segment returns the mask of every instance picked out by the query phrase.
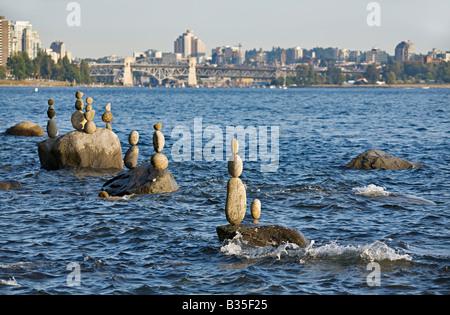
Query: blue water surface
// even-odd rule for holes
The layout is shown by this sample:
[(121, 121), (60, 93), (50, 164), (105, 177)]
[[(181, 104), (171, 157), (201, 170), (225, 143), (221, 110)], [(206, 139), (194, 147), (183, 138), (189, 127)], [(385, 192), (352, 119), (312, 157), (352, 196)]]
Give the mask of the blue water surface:
[[(26, 88), (2, 87), (0, 91), (0, 180), (14, 180), (22, 183), (22, 190), (0, 190), (0, 294), (260, 294), (264, 295), (329, 294), (450, 294), (450, 89), (358, 88), (241, 89), (91, 88)], [(153, 125), (161, 121), (166, 141), (164, 152), (169, 160), (169, 167), (180, 188), (172, 194), (127, 196), (115, 201), (98, 198), (102, 185), (117, 173), (91, 170), (69, 170), (49, 171), (41, 169), (36, 145), (47, 138), (29, 138), (3, 135), (3, 130), (27, 119), (45, 128), (47, 121), (47, 99), (53, 98), (60, 135), (74, 130), (70, 122), (77, 89), (94, 99), (95, 121), (98, 127), (104, 127), (101, 116), (107, 103), (112, 103), (113, 130), (121, 140), (123, 155), (128, 148), (128, 135), (133, 130), (139, 131), (140, 163), (148, 163), (154, 151), (152, 143)], [(246, 186), (248, 203), (257, 197), (262, 203), (261, 223), (283, 225), (300, 230), (312, 243), (305, 250), (288, 243), (277, 248), (250, 247), (239, 238), (221, 243), (216, 236), (216, 227), (227, 223), (224, 212), (228, 175), (226, 129), (239, 126), (245, 131), (257, 130), (257, 151), (251, 148), (249, 134), (245, 143), (240, 143), (240, 154), (244, 161), (242, 179)], [(426, 167), (403, 170), (356, 170), (343, 168), (354, 157), (370, 148), (376, 148), (411, 161), (422, 162)], [(278, 143), (278, 153), (267, 160), (260, 142), (266, 129), (279, 135), (273, 143), (268, 132), (268, 153)], [(192, 140), (190, 148), (186, 146), (183, 160), (173, 149), (184, 136)], [(216, 143), (215, 158), (207, 158), (205, 149)], [(79, 266), (79, 285), (74, 285), (74, 264)], [(374, 261), (380, 267), (375, 279), (371, 265)], [(249, 210), (244, 222), (252, 222)]]

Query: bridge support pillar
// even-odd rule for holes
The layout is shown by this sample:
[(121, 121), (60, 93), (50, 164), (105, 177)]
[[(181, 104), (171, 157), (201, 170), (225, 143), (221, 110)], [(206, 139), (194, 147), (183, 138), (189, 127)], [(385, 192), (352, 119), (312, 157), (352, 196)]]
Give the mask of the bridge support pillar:
[(190, 57), (189, 60), (189, 69), (188, 82), (188, 86), (193, 87), (197, 86), (196, 66), (197, 62), (197, 61), (195, 57)]
[(131, 64), (134, 60), (133, 58), (129, 57), (125, 57), (125, 64), (123, 78), (123, 85), (126, 86), (133, 86), (133, 76), (131, 68)]

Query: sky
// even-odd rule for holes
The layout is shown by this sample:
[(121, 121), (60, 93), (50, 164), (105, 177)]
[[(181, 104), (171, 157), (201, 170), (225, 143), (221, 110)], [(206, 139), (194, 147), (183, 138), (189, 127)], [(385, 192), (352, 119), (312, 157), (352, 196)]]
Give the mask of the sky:
[[(153, 49), (172, 53), (175, 39), (189, 28), (205, 43), (209, 56), (212, 48), (220, 46), (236, 46), (240, 43), (244, 50), (257, 49), (270, 50), (274, 47), (288, 48), (295, 47), (310, 49), (317, 47), (334, 47), (365, 51), (377, 47), (393, 55), (396, 46), (400, 41), (411, 40), (415, 45), (416, 53), (426, 53), (434, 48), (450, 51), (450, 0), (378, 0), (379, 10), (374, 12), (367, 7), (371, 0), (189, 0), (78, 0), (80, 25), (69, 25), (68, 20), (74, 21), (74, 11), (66, 9), (71, 0), (0, 0), (0, 14), (13, 21), (29, 21), (39, 33), (44, 48), (48, 48), (53, 41), (59, 40), (65, 42), (67, 50), (71, 51), (74, 58), (96, 58), (112, 55), (132, 57), (133, 53)], [(367, 22), (368, 16), (379, 12), (379, 26), (369, 26)]]

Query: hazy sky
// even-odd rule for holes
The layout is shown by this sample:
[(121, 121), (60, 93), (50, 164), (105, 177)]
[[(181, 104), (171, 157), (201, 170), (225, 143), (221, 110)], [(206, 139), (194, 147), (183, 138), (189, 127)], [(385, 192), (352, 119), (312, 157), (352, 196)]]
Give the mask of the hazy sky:
[(81, 26), (71, 26), (67, 25), (67, 17), (71, 12), (66, 9), (71, 0), (0, 0), (0, 14), (13, 21), (21, 20), (30, 21), (39, 32), (44, 48), (49, 48), (52, 41), (60, 40), (66, 43), (66, 48), (71, 51), (73, 56), (82, 58), (91, 57), (96, 58), (108, 55), (132, 56), (133, 52), (156, 49), (172, 53), (174, 40), (189, 28), (206, 44), (208, 55), (216, 46), (242, 44), (244, 49), (262, 48), (268, 50), (274, 47), (288, 48), (298, 46), (308, 49), (316, 47), (335, 47), (366, 51), (375, 46), (393, 55), (396, 44), (409, 39), (415, 43), (416, 52), (425, 53), (434, 48), (441, 50), (450, 50), (450, 0), (379, 0), (380, 8), (381, 26), (369, 27), (366, 21), (370, 12), (366, 9), (371, 0), (185, 0), (78, 0), (81, 10)]

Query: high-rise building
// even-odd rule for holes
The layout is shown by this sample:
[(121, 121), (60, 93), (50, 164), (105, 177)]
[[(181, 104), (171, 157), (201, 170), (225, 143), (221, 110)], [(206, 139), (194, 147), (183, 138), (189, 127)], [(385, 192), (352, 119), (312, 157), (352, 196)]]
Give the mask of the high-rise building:
[(42, 46), (39, 34), (36, 30), (33, 30), (32, 25), (27, 21), (15, 21), (13, 24), (13, 32), (12, 53), (20, 51), (28, 52), (27, 53), (30, 59), (36, 58)]
[(388, 56), (386, 52), (374, 47), (374, 48), (366, 53), (366, 62), (370, 64), (383, 64), (387, 63), (388, 59)]
[(232, 64), (236, 64), (238, 65), (243, 64), (245, 57), (241, 47), (221, 46), (223, 47), (218, 47), (214, 49), (212, 49), (212, 63), (219, 65)]
[(13, 25), (11, 21), (7, 21), (4, 16), (0, 16), (0, 65), (6, 67), (8, 57), (10, 56), (12, 51), (13, 35)]
[(65, 43), (60, 41), (55, 41), (57, 42), (54, 42), (50, 45), (50, 49), (52, 49), (52, 51), (58, 54), (59, 54), (60, 57), (63, 58), (66, 56), (66, 50)]
[(198, 57), (206, 55), (206, 46), (199, 38), (194, 36), (194, 31), (189, 29), (184, 33), (177, 38), (174, 43), (174, 53), (181, 53), (183, 58), (192, 57)]
[(410, 41), (403, 41), (397, 45), (395, 49), (395, 61), (404, 62), (402, 61), (407, 61), (411, 60), (415, 53), (414, 44)]
[(290, 48), (286, 50), (286, 58), (287, 58), (286, 62), (289, 64), (295, 63), (299, 63), (303, 57), (303, 49), (299, 47), (294, 47), (296, 48)]

